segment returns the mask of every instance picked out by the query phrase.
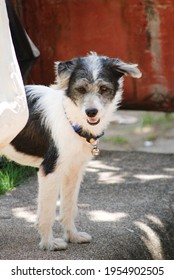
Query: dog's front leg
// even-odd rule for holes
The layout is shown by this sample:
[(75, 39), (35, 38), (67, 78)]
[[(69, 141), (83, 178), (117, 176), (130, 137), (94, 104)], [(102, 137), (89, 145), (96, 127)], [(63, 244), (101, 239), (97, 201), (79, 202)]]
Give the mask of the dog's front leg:
[(62, 226), (63, 224), (64, 232), (64, 237), (67, 242), (80, 243), (86, 243), (91, 241), (91, 236), (85, 232), (78, 232), (75, 225), (74, 220), (77, 213), (77, 203), (78, 195), (83, 174), (83, 170), (82, 167), (76, 166), (75, 166), (69, 170), (69, 175), (65, 176), (63, 184), (61, 186), (61, 191), (60, 195), (61, 199), (60, 210), (60, 219)]
[(38, 173), (39, 188), (38, 201), (38, 219), (37, 223), (39, 232), (41, 237), (40, 248), (42, 249), (55, 250), (59, 250), (66, 249), (67, 245), (67, 243), (62, 239), (56, 239), (53, 237), (52, 228), (55, 219), (56, 207), (56, 203), (58, 198), (59, 190), (58, 182), (59, 176), (57, 171), (56, 170), (53, 172), (46, 175), (45, 174), (43, 170), (42, 166), (41, 166)]

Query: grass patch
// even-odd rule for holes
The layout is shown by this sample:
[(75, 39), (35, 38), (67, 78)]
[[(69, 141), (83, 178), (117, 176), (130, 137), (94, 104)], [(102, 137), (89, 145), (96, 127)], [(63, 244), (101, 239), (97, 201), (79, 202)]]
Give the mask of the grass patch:
[(163, 113), (155, 115), (149, 112), (144, 116), (143, 117), (141, 121), (143, 127), (146, 126), (158, 124), (168, 125), (170, 123), (168, 122), (173, 122), (174, 120), (174, 114), (172, 113)]
[(103, 141), (106, 142), (113, 143), (111, 144), (123, 145), (128, 143), (128, 141), (125, 137), (121, 136), (113, 136), (111, 137), (103, 137)]
[(22, 166), (8, 160), (4, 158), (1, 158), (0, 177), (0, 194), (3, 194), (11, 190), (15, 187), (16, 187), (20, 184), (27, 178), (35, 174), (36, 173), (36, 169), (31, 167)]

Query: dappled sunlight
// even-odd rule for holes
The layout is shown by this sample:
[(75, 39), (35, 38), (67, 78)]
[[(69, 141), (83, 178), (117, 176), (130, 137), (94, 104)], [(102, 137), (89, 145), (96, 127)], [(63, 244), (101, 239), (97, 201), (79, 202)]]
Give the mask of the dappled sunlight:
[[(130, 183), (130, 173), (132, 177), (132, 179), (137, 179), (143, 182), (155, 180), (168, 179), (173, 179), (174, 177), (171, 173), (169, 174), (162, 173), (158, 174), (146, 174), (148, 173), (142, 174), (134, 174), (136, 175), (131, 174), (131, 172), (126, 172), (120, 167), (116, 167), (106, 164), (99, 160), (92, 160), (87, 166), (87, 171), (92, 173), (96, 173), (98, 177), (98, 183), (101, 184), (119, 184), (126, 182), (128, 179)], [(174, 167), (170, 167), (172, 168), (163, 168), (163, 172), (174, 172)]]
[(95, 161), (92, 161), (88, 164), (87, 169), (88, 172), (93, 172), (97, 173), (98, 177), (98, 183), (112, 184), (117, 183), (115, 184), (122, 183), (125, 181), (123, 177), (126, 175), (124, 174), (117, 174), (117, 172), (120, 172), (121, 168), (117, 167), (114, 167), (107, 164), (107, 165), (102, 162), (103, 161), (97, 160), (93, 160)]
[(22, 207), (20, 208), (13, 208), (12, 211), (13, 215), (17, 218), (19, 218), (23, 219), (27, 222), (29, 223), (33, 223), (33, 225), (36, 221), (36, 214), (32, 212), (33, 211), (27, 209), (27, 207)]
[(163, 168), (164, 171), (169, 172), (174, 172), (174, 167), (169, 167), (171, 168)]
[(91, 167), (93, 168), (89, 167), (87, 167), (86, 170), (87, 172), (96, 173), (98, 172), (98, 169), (96, 168)]
[(129, 215), (123, 212), (115, 212), (113, 213), (102, 210), (96, 210), (94, 211), (90, 211), (89, 214), (89, 218), (91, 221), (100, 222), (115, 222), (120, 220), (121, 219), (129, 217), (127, 216)]
[(141, 237), (141, 239), (144, 243), (146, 247), (147, 247), (153, 258), (153, 259), (160, 260), (164, 259), (163, 253), (162, 246), (160, 239), (156, 232), (143, 222), (137, 221), (134, 222), (134, 223), (143, 233)]
[[(148, 220), (150, 224), (147, 224), (144, 222), (136, 220), (133, 221), (129, 213), (123, 212), (112, 212), (101, 210), (94, 210), (89, 212), (88, 216), (90, 221), (94, 222), (105, 223), (107, 222), (120, 223), (120, 227), (124, 230), (124, 234), (125, 238), (127, 235), (126, 231), (129, 231), (131, 235), (129, 235), (130, 241), (134, 242), (134, 237), (140, 238), (144, 245), (144, 250), (148, 251), (151, 255), (152, 259), (157, 260), (163, 260), (164, 258), (163, 244), (161, 239), (161, 235), (159, 229), (164, 229), (164, 225), (160, 219), (155, 215), (151, 214), (146, 214), (144, 217)], [(118, 236), (120, 231), (118, 229)], [(156, 230), (153, 228), (155, 226)]]
[(141, 180), (142, 181), (158, 180), (161, 179), (169, 179), (173, 178), (173, 176), (162, 174), (137, 174), (132, 177), (134, 177)]
[(94, 160), (90, 162), (87, 166), (87, 171), (93, 172), (97, 172), (102, 169), (105, 170), (116, 171), (120, 171), (121, 169), (122, 168), (115, 167), (108, 165), (104, 164), (102, 161), (96, 160)]
[(113, 172), (99, 172), (98, 175), (98, 183), (113, 184), (123, 183), (126, 180), (123, 177), (126, 175), (124, 174), (116, 174)]
[(159, 227), (164, 228), (164, 226), (160, 219), (157, 217), (153, 215), (149, 214), (145, 215), (146, 218), (151, 221), (156, 225)]
[(56, 203), (56, 206), (59, 207), (60, 207), (60, 199), (58, 199)]

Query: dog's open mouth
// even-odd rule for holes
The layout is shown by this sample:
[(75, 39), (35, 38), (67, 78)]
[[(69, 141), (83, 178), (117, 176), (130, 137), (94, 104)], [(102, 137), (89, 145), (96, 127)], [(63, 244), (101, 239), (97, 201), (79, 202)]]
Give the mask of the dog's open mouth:
[(93, 117), (89, 118), (88, 117), (87, 122), (91, 125), (97, 125), (100, 121), (100, 119)]

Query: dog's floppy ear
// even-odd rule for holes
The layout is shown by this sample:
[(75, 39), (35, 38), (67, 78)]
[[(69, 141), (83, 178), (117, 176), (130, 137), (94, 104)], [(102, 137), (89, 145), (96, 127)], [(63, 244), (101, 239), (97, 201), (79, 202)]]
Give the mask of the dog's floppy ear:
[(55, 63), (57, 70), (57, 74), (59, 75), (72, 73), (72, 72), (74, 69), (76, 65), (76, 59), (73, 59), (73, 60), (62, 62), (55, 62)]
[(136, 64), (126, 63), (122, 61), (119, 59), (111, 59), (112, 66), (116, 71), (120, 72), (120, 76), (127, 75), (129, 75), (134, 78), (140, 78), (142, 75), (141, 71), (139, 70), (137, 66), (139, 65)]
[(58, 62), (60, 61), (55, 62), (55, 69), (56, 77), (56, 81), (55, 81), (57, 85), (60, 89), (64, 89), (67, 88), (69, 79), (71, 74), (75, 68), (77, 64), (77, 59), (73, 59), (73, 60), (62, 62)]

